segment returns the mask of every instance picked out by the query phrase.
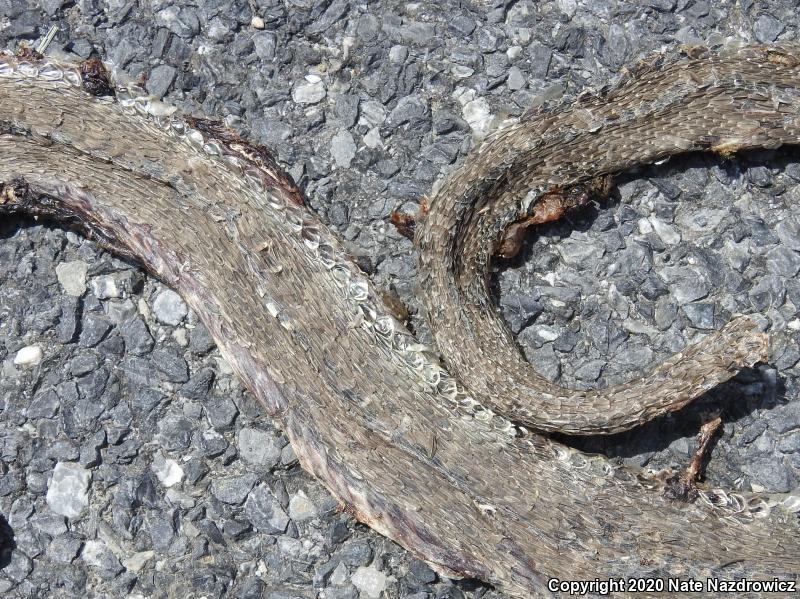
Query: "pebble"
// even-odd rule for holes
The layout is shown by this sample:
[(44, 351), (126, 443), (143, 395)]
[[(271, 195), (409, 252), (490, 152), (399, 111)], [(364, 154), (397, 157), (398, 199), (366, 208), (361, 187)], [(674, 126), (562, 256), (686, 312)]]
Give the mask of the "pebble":
[(88, 504), (88, 494), (91, 478), (91, 472), (79, 464), (73, 463), (58, 462), (54, 468), (52, 477), (48, 487), (46, 498), (47, 504), (53, 512), (71, 518), (77, 518)]
[(123, 322), (119, 327), (119, 331), (124, 340), (127, 351), (141, 357), (151, 352), (154, 346), (155, 342), (149, 331), (144, 321), (139, 316), (135, 316)]
[(122, 564), (126, 570), (133, 572), (138, 572), (151, 560), (155, 557), (155, 552), (151, 550), (137, 552), (123, 559)]
[(386, 588), (388, 579), (385, 573), (379, 570), (373, 565), (366, 567), (358, 567), (351, 578), (353, 585), (364, 595), (372, 599), (378, 599)]
[(124, 570), (118, 559), (104, 542), (95, 540), (90, 540), (85, 543), (81, 553), (81, 558), (90, 566), (97, 570), (101, 578), (106, 579), (112, 578)]
[(339, 168), (349, 168), (352, 161), (356, 154), (357, 147), (353, 138), (352, 134), (345, 130), (341, 130), (331, 139), (331, 155)]
[(462, 113), (463, 117), (474, 133), (479, 136), (485, 136), (491, 129), (491, 125), (493, 118), (487, 99), (481, 97), (467, 102), (463, 105)]
[(81, 260), (64, 262), (56, 266), (56, 274), (59, 282), (67, 294), (74, 297), (80, 297), (85, 293), (87, 286), (86, 286), (88, 267), (87, 263)]
[(180, 465), (174, 460), (170, 458), (165, 458), (162, 454), (157, 454), (151, 467), (154, 473), (163, 486), (169, 488), (181, 482), (184, 476), (184, 472)]
[(249, 494), (245, 502), (244, 509), (246, 517), (256, 529), (267, 534), (281, 534), (285, 532), (290, 520), (280, 503), (266, 486), (262, 484), (253, 489)]
[(122, 297), (122, 289), (118, 285), (116, 279), (113, 275), (104, 275), (102, 276), (94, 277), (91, 281), (92, 292), (97, 298), (102, 300), (112, 298), (118, 298)]
[(220, 477), (213, 480), (211, 486), (211, 493), (218, 499), (224, 503), (238, 505), (244, 502), (248, 494), (259, 478), (255, 473), (247, 473), (242, 475), (224, 477)]
[(282, 449), (286, 443), (273, 434), (254, 428), (244, 428), (238, 432), (236, 439), (239, 454), (243, 460), (250, 464), (266, 468), (272, 468), (280, 462)]
[(292, 496), (289, 503), (289, 515), (292, 520), (296, 522), (307, 520), (313, 518), (317, 515), (317, 509), (313, 502), (308, 497), (304, 491), (300, 490)]
[(325, 98), (327, 94), (324, 83), (320, 77), (316, 75), (307, 75), (305, 79), (305, 83), (300, 83), (295, 85), (292, 91), (292, 98), (296, 104), (316, 104)]
[(774, 42), (783, 31), (785, 27), (784, 24), (773, 16), (768, 14), (762, 14), (756, 21), (754, 28), (755, 35), (759, 42), (764, 43)]
[(176, 78), (177, 72), (175, 68), (170, 65), (158, 65), (151, 70), (146, 83), (146, 91), (157, 99), (163, 98), (166, 94)]
[(156, 297), (153, 303), (153, 312), (156, 319), (161, 323), (174, 326), (178, 325), (188, 315), (188, 307), (180, 296), (175, 292), (169, 289), (163, 289)]
[(22, 348), (17, 351), (13, 360), (13, 365), (25, 368), (30, 368), (38, 365), (42, 362), (43, 356), (43, 351), (39, 345), (31, 345)]
[(526, 86), (527, 80), (521, 70), (518, 67), (514, 66), (508, 70), (507, 84), (510, 90), (514, 91), (522, 89)]

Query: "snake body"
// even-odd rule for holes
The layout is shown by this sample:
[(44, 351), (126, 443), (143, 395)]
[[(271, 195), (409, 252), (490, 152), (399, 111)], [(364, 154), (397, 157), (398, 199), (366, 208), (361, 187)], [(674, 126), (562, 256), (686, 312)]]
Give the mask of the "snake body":
[(41, 59), (0, 55), (0, 213), (24, 212), (73, 222), (115, 251), (136, 260), (180, 294), (204, 322), (237, 375), (284, 428), (303, 467), (319, 479), (360, 520), (404, 546), (445, 574), (481, 578), (517, 597), (550, 595), (549, 580), (624, 577), (650, 571), (666, 576), (795, 577), (800, 570), (800, 529), (789, 498), (752, 497), (706, 490), (694, 505), (665, 499), (659, 481), (567, 447), (528, 429), (588, 433), (620, 431), (679, 407), (743, 367), (765, 358), (766, 342), (749, 319), (739, 318), (640, 379), (600, 392), (576, 392), (555, 387), (530, 371), (500, 323), (486, 293), (486, 272), (503, 230), (521, 214), (542, 209), (543, 194), (584, 185), (594, 178), (690, 150), (705, 149), (726, 153), (749, 147), (775, 147), (800, 138), (800, 46), (772, 46), (703, 51), (644, 63), (609, 90), (539, 114), (530, 114), (487, 139), (438, 189), (417, 235), (426, 308), (439, 350), (452, 374), (393, 317), (368, 279), (348, 258), (337, 238), (303, 204), (295, 187), (269, 158), (244, 142), (127, 89), (118, 89), (115, 98), (87, 95), (77, 66)]

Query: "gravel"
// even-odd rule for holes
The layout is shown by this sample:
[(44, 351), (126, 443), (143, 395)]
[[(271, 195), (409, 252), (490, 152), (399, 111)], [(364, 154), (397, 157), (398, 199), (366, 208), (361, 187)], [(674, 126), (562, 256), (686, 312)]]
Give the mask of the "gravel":
[[(284, 435), (238, 383), (202, 324), (173, 291), (79, 236), (31, 219), (0, 221), (0, 515), (0, 593), (5, 597), (185, 596), (456, 599), (501, 598), (500, 593), (473, 581), (451, 581), (342, 512), (321, 485), (303, 473)], [(429, 340), (415, 300), (413, 247), (385, 220), (395, 207), (412, 212), (440, 177), (463, 160), (473, 143), (503, 120), (611, 81), (620, 68), (662, 47), (728, 38), (767, 41), (795, 38), (798, 28), (795, 1), (741, 2), (662, 0), (634, 3), (575, 0), (555, 2), (418, 3), (346, 1), (118, 2), (0, 0), (0, 46), (37, 41), (53, 23), (61, 27), (49, 50), (108, 58), (142, 81), (149, 92), (192, 113), (220, 117), (257, 142), (267, 144), (308, 194), (311, 206), (345, 239), (353, 256), (378, 284), (400, 295), (423, 341)], [(620, 382), (742, 313), (757, 314), (772, 340), (773, 361), (747, 371), (686, 409), (623, 435), (575, 441), (575, 445), (654, 470), (684, 466), (704, 414), (718, 408), (726, 425), (708, 466), (708, 484), (737, 489), (791, 490), (800, 482), (800, 403), (797, 398), (800, 351), (800, 215), (800, 155), (785, 150), (752, 152), (732, 161), (694, 154), (618, 177), (616, 199), (537, 230), (520, 257), (503, 266), (493, 279), (502, 312), (538, 372), (559, 383), (585, 389)], [(13, 531), (14, 545), (7, 543), (6, 520)]]

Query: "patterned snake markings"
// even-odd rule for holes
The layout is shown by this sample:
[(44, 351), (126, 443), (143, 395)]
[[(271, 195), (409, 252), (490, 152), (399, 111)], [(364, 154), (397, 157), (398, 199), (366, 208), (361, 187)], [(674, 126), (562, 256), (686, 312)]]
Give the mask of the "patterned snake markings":
[[(304, 206), (297, 188), (264, 151), (206, 121), (181, 117), (171, 107), (148, 98), (136, 87), (109, 89), (95, 80), (96, 70), (30, 56), (0, 55), (0, 213), (20, 212), (58, 219), (80, 227), (106, 247), (139, 263), (181, 294), (211, 332), (235, 372), (285, 430), (304, 468), (320, 479), (353, 515), (450, 575), (478, 577), (517, 597), (549, 595), (547, 580), (634, 576), (644, 571), (666, 576), (796, 577), (800, 569), (798, 498), (702, 490), (695, 504), (668, 500), (661, 481), (559, 444), (539, 432), (607, 433), (625, 430), (684, 405), (744, 367), (766, 358), (767, 339), (743, 316), (640, 378), (599, 392), (562, 389), (540, 378), (522, 358), (491, 305), (486, 288), (486, 271), (507, 227), (522, 217), (537, 223), (557, 216), (604, 176), (685, 151), (708, 150), (727, 155), (742, 148), (773, 147), (800, 140), (800, 46), (701, 48), (643, 63), (605, 92), (580, 96), (575, 103), (529, 115), (492, 135), (441, 185), (417, 234), (425, 308), (447, 370), (395, 320), (368, 279), (348, 259), (338, 239)], [(85, 88), (116, 93), (90, 95)]]

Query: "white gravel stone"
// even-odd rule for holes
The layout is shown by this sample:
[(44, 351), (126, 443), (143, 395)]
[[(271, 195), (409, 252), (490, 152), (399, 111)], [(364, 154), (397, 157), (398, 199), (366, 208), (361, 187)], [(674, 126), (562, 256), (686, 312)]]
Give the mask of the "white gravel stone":
[(48, 487), (46, 498), (47, 503), (52, 511), (67, 517), (72, 518), (79, 516), (83, 509), (88, 503), (88, 491), (92, 473), (77, 463), (58, 462), (55, 467), (52, 478)]
[(334, 570), (331, 575), (329, 579), (330, 584), (334, 586), (344, 586), (348, 582), (349, 578), (349, 573), (347, 567), (344, 563), (339, 563)]
[(323, 82), (319, 76), (315, 75), (306, 75), (306, 82), (296, 85), (292, 91), (292, 97), (295, 103), (304, 104), (314, 104), (319, 102), (326, 97), (326, 90)]
[(372, 128), (374, 128), (381, 124), (385, 121), (387, 113), (385, 107), (380, 103), (374, 100), (368, 100), (361, 103), (360, 108), (359, 124)]
[(71, 296), (78, 297), (82, 296), (86, 290), (86, 277), (88, 269), (87, 263), (81, 260), (64, 262), (56, 266), (56, 274), (59, 282), (67, 294)]
[(331, 140), (331, 155), (339, 168), (349, 168), (352, 161), (356, 154), (357, 148), (352, 134), (346, 130), (340, 130)]
[(483, 136), (490, 132), (493, 118), (489, 105), (486, 99), (481, 97), (470, 101), (464, 105), (462, 110), (463, 116), (475, 134)]
[(149, 560), (153, 559), (155, 553), (151, 549), (146, 551), (141, 551), (123, 559), (122, 564), (128, 571), (139, 572)]
[(169, 488), (181, 482), (184, 476), (184, 472), (180, 465), (174, 460), (170, 458), (165, 458), (162, 454), (156, 455), (151, 468), (158, 479), (165, 487)]
[(291, 497), (289, 504), (289, 515), (292, 520), (297, 521), (303, 521), (315, 517), (317, 514), (317, 510), (315, 505), (307, 496), (304, 491), (300, 490)]
[(681, 237), (680, 233), (676, 228), (654, 216), (651, 216), (648, 220), (657, 234), (666, 245), (675, 245), (681, 241)]
[(546, 325), (536, 326), (536, 335), (542, 340), (546, 342), (550, 342), (556, 340), (559, 336), (558, 332)]
[(93, 293), (98, 299), (118, 298), (122, 297), (122, 289), (117, 283), (116, 279), (111, 275), (103, 275), (93, 278), (91, 281), (91, 285)]
[(382, 146), (382, 141), (381, 136), (379, 131), (379, 127), (375, 127), (366, 133), (363, 139), (365, 145), (372, 149), (377, 148)]
[(386, 587), (388, 581), (386, 574), (377, 569), (374, 565), (366, 566), (362, 566), (357, 569), (351, 578), (353, 585), (359, 589), (362, 597), (365, 596), (374, 599), (378, 599)]
[(153, 303), (153, 311), (156, 318), (161, 323), (175, 326), (179, 324), (188, 313), (188, 308), (180, 296), (172, 290), (166, 289), (158, 294)]
[(527, 83), (527, 80), (525, 76), (519, 68), (514, 66), (509, 69), (508, 75), (507, 82), (509, 89), (514, 90), (519, 90), (524, 88)]
[(29, 368), (40, 364), (43, 358), (43, 352), (40, 346), (36, 345), (31, 345), (22, 348), (17, 352), (13, 360), (14, 365), (24, 368)]

